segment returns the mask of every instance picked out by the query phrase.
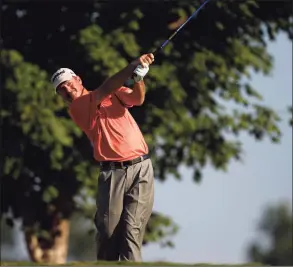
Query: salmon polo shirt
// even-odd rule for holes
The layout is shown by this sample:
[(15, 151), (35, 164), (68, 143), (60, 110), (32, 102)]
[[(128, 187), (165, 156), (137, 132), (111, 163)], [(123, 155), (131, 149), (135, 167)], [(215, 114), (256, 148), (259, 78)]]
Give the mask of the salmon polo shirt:
[(89, 139), (93, 146), (94, 150), (94, 158), (98, 161), (124, 161), (133, 159), (148, 153), (148, 147), (138, 126), (128, 109), (132, 105), (128, 105), (126, 95), (129, 88), (125, 87), (121, 87), (114, 93), (105, 98), (98, 107), (96, 103), (96, 96), (97, 91), (88, 92), (82, 96), (74, 100), (69, 107), (69, 114), (78, 127), (82, 129)]

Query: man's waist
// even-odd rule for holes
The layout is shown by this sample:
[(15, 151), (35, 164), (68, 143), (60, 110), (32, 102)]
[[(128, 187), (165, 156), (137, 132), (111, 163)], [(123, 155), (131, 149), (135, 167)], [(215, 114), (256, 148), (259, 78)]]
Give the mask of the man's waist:
[(131, 160), (121, 161), (100, 161), (99, 163), (99, 167), (100, 165), (101, 169), (110, 168), (122, 168), (126, 167), (131, 166), (144, 161), (145, 160), (150, 158), (149, 154), (145, 154), (143, 155), (135, 158)]

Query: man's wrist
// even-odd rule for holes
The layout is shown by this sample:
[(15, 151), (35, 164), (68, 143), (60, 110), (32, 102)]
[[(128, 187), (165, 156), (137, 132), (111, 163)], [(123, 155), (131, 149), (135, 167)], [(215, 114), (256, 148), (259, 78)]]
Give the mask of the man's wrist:
[(133, 78), (134, 83), (139, 83), (143, 81), (143, 77), (139, 77), (139, 79), (135, 78)]

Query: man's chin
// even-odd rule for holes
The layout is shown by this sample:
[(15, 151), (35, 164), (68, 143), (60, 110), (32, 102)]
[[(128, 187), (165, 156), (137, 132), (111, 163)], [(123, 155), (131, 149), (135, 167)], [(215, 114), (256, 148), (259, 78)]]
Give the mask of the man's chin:
[(76, 91), (72, 93), (71, 96), (72, 100), (74, 100), (81, 96), (81, 94), (77, 91)]

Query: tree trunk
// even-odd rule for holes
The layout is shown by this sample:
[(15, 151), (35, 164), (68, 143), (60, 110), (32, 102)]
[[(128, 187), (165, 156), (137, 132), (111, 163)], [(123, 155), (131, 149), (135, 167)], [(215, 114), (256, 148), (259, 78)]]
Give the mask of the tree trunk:
[[(51, 232), (52, 236), (52, 241), (46, 241), (42, 240), (36, 236), (36, 234), (30, 231), (25, 231), (25, 238), (28, 251), (30, 257), (33, 262), (51, 264), (65, 264), (67, 260), (68, 247), (68, 243), (70, 223), (68, 220), (60, 220), (55, 225)], [(59, 233), (57, 235), (53, 234), (57, 232)]]

